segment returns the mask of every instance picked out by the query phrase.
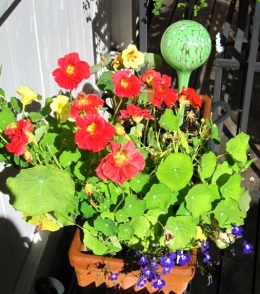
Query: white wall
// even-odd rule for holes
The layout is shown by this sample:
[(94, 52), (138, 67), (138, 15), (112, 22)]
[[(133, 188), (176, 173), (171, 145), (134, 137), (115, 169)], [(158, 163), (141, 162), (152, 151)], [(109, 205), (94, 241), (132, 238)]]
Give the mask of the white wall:
[[(0, 28), (1, 43), (0, 50), (0, 64), (2, 64), (2, 74), (0, 78), (0, 87), (6, 91), (6, 97), (17, 96), (16, 88), (21, 85), (29, 86), (45, 97), (54, 95), (60, 90), (52, 77), (51, 73), (57, 66), (57, 59), (70, 52), (77, 51), (82, 59), (86, 60), (91, 64), (95, 64), (95, 57), (106, 51), (106, 45), (99, 39), (98, 46), (94, 46), (94, 40), (98, 39), (99, 34), (92, 27), (92, 22), (85, 19), (90, 15), (94, 22), (98, 10), (103, 10), (104, 1), (90, 1), (90, 7), (85, 11), (82, 6), (82, 1), (60, 0), (23, 0)], [(20, 273), (27, 276), (23, 278), (24, 284), (19, 282), (18, 294), (28, 294), (29, 280), (34, 278), (32, 271), (36, 269), (37, 265), (36, 257), (40, 255), (42, 248), (38, 246), (37, 253), (32, 255), (34, 259), (27, 263), (26, 272), (20, 272), (31, 245), (31, 241), (34, 237), (34, 228), (21, 220), (21, 214), (13, 209), (9, 203), (9, 197), (5, 190), (6, 171), (0, 173), (0, 232), (1, 236), (0, 249), (0, 292), (6, 294), (12, 293)], [(95, 77), (91, 77), (87, 82), (94, 84)], [(48, 235), (42, 234), (43, 238), (48, 239)], [(85, 85), (81, 83), (79, 90)], [(39, 242), (47, 242), (39, 238)]]
[[(29, 86), (45, 98), (57, 94), (59, 89), (50, 73), (57, 67), (57, 59), (70, 52), (77, 51), (82, 59), (86, 61), (91, 65), (99, 61), (102, 53), (110, 51), (111, 43), (120, 50), (133, 42), (132, 5), (132, 0), (22, 0), (5, 22), (0, 28), (1, 43), (0, 50), (0, 65), (2, 65), (2, 73), (0, 77), (0, 87), (5, 90), (7, 98), (13, 96), (19, 97), (15, 90), (19, 86)], [(42, 253), (42, 245), (48, 241), (48, 234), (34, 235), (34, 228), (20, 220), (20, 213), (15, 211), (9, 204), (9, 197), (5, 189), (6, 171), (2, 171), (0, 177), (0, 293), (9, 294), (13, 293), (28, 294), (31, 282), (35, 279), (34, 274), (38, 265), (36, 260)], [(92, 91), (95, 84), (95, 78), (93, 75), (88, 81), (79, 85), (78, 91), (83, 89), (88, 92)], [(10, 4), (13, 0), (6, 0)], [(36, 242), (32, 243), (33, 237)], [(32, 253), (32, 249), (37, 251)]]

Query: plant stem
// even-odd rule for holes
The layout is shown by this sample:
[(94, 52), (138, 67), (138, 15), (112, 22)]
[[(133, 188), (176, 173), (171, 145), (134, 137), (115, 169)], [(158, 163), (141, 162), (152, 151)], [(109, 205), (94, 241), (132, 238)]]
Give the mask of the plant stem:
[(46, 144), (46, 145), (54, 160), (54, 161), (59, 169), (63, 170), (58, 161), (56, 157), (52, 152), (48, 144)]
[(113, 116), (112, 119), (112, 123), (114, 124), (117, 114), (123, 102), (123, 98), (122, 100), (121, 98), (117, 106)]

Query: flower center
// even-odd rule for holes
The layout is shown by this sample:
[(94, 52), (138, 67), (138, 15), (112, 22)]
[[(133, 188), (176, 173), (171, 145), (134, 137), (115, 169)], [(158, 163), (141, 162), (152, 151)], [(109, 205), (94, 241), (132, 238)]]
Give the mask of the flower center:
[(78, 102), (79, 106), (83, 107), (89, 105), (90, 104), (90, 100), (87, 98), (82, 98), (84, 99), (79, 99)]
[(128, 161), (128, 158), (126, 152), (125, 152), (121, 150), (119, 152), (118, 150), (114, 156), (115, 161), (117, 165), (122, 165)]
[(66, 72), (69, 76), (70, 75), (74, 74), (75, 66), (71, 64), (70, 63), (67, 67)]
[(97, 124), (93, 122), (93, 123), (90, 124), (87, 128), (87, 132), (89, 132), (92, 136), (94, 134), (97, 126)]
[(128, 61), (129, 60), (134, 60), (138, 57), (135, 55), (135, 51), (133, 50), (131, 51), (127, 54)]
[(123, 88), (127, 88), (129, 83), (124, 79), (121, 80), (121, 85)]

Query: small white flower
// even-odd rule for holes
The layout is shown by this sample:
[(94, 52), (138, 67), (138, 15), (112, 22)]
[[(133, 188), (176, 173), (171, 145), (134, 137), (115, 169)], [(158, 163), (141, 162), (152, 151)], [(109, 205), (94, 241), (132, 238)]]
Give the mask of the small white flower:
[(220, 33), (218, 32), (216, 36), (216, 49), (217, 53), (222, 53), (224, 50), (224, 48), (221, 44), (221, 42)]

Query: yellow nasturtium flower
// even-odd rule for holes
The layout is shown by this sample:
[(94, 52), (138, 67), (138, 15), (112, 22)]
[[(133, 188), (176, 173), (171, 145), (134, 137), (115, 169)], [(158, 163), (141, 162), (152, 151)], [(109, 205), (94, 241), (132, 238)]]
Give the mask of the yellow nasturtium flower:
[(21, 86), (17, 88), (17, 93), (21, 96), (21, 100), (23, 107), (23, 112), (25, 107), (25, 106), (31, 104), (33, 100), (34, 101), (40, 101), (42, 97), (30, 88), (31, 87), (25, 86)]
[(53, 98), (53, 102), (50, 105), (51, 109), (55, 112), (57, 117), (60, 121), (62, 123), (66, 122), (68, 119), (70, 114), (70, 110), (71, 108), (69, 104), (68, 105), (69, 99), (67, 96), (61, 95), (59, 95), (55, 98)]
[(137, 68), (144, 63), (144, 55), (142, 52), (138, 51), (137, 47), (134, 45), (130, 45), (128, 48), (123, 50), (122, 52), (122, 56), (123, 64), (125, 67), (126, 68), (131, 68), (135, 69)]

